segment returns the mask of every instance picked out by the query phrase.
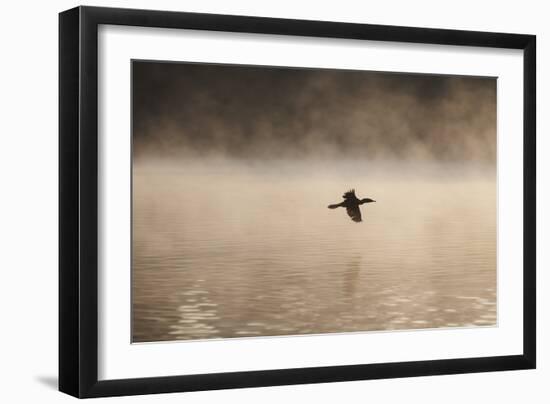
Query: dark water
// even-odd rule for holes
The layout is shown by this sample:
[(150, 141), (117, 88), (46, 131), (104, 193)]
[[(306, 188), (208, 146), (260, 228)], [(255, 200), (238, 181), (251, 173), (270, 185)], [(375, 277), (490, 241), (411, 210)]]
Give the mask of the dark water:
[[(367, 168), (353, 164), (285, 162), (248, 165), (213, 161), (205, 163), (135, 164), (133, 186), (133, 342), (386, 330), (492, 325), (496, 324), (496, 184), (494, 171), (465, 171), (458, 167), (371, 166)], [(363, 223), (352, 223), (343, 209), (329, 210), (326, 205), (340, 202), (342, 192), (354, 186), (359, 197), (371, 197), (378, 202), (362, 206)]]

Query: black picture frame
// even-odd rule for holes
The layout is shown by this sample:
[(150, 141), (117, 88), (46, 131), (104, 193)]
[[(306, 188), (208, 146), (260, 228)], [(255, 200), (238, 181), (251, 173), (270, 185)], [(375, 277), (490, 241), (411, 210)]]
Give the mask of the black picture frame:
[[(536, 368), (536, 204), (535, 139), (536, 103), (536, 36), (527, 35), (315, 21), (111, 8), (78, 7), (59, 13), (59, 24), (59, 390), (80, 398), (283, 385), (495, 371)], [(188, 375), (99, 381), (98, 376), (98, 71), (98, 28), (100, 24), (187, 29), (383, 41), (518, 49), (523, 50), (524, 71), (523, 114), (524, 169), (523, 210), (523, 353), (519, 355), (405, 362)]]

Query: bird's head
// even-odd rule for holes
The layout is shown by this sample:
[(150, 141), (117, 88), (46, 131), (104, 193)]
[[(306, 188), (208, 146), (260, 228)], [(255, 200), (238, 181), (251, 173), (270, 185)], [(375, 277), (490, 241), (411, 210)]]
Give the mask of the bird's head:
[(376, 202), (375, 200), (369, 198), (365, 198), (360, 200), (361, 204), (367, 203)]

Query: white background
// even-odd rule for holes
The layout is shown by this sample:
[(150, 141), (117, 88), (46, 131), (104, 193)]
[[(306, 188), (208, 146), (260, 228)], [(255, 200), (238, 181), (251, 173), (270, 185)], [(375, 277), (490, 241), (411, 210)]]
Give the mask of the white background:
[[(0, 233), (3, 259), (1, 268), (0, 299), (2, 313), (0, 353), (1, 400), (5, 402), (68, 402), (71, 398), (55, 391), (57, 368), (57, 13), (78, 3), (61, 1), (51, 4), (30, 1), (3, 7), (2, 41), (1, 88), (3, 113), (0, 122), (0, 173), (2, 196), (0, 200)], [(550, 131), (550, 120), (542, 114), (550, 108), (550, 80), (541, 72), (550, 71), (550, 28), (547, 24), (548, 10), (544, 9), (544, 2), (526, 1), (505, 4), (495, 1), (478, 2), (470, 1), (444, 3), (439, 1), (331, 2), (326, 4), (316, 1), (261, 2), (253, 1), (158, 1), (154, 2), (136, 1), (96, 1), (88, 5), (149, 8), (240, 14), (415, 26), (534, 33), (538, 35), (538, 172), (538, 244), (539, 366), (538, 370), (327, 384), (164, 395), (108, 399), (119, 402), (179, 402), (183, 399), (190, 403), (310, 401), (331, 403), (343, 400), (347, 402), (386, 402), (461, 403), (465, 401), (482, 402), (548, 402), (550, 395), (546, 386), (550, 376), (550, 353), (545, 342), (550, 339), (550, 298), (549, 275), (543, 271), (549, 265), (550, 217), (544, 206), (550, 206), (550, 192), (547, 175), (550, 170), (550, 162), (544, 155), (550, 140), (541, 135)]]

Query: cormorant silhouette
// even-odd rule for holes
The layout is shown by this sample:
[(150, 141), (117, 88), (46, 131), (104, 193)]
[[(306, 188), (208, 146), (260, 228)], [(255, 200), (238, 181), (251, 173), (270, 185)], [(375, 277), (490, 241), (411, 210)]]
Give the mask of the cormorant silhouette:
[(361, 199), (361, 200), (356, 197), (354, 188), (343, 194), (344, 201), (338, 204), (332, 204), (327, 207), (330, 209), (334, 209), (340, 207), (345, 207), (347, 212), (347, 213), (354, 222), (362, 222), (361, 212), (359, 206), (365, 203), (375, 202), (375, 200), (368, 198)]

